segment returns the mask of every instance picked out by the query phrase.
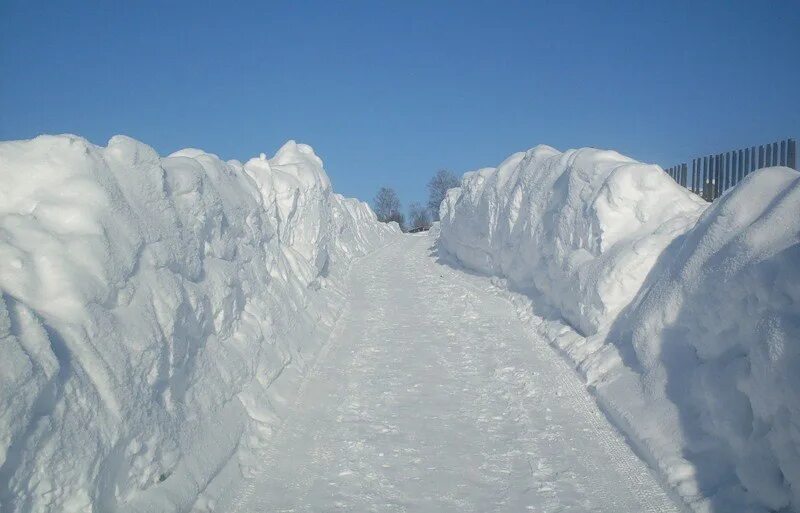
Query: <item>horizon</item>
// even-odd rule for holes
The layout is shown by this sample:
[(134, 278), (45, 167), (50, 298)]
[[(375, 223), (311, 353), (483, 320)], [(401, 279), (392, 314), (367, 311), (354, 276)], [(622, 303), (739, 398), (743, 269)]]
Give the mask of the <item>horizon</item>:
[(440, 168), (457, 173), (498, 165), (509, 155), (544, 143), (562, 151), (585, 146), (611, 149), (638, 160), (667, 167), (703, 155), (800, 135), (800, 111), (793, 85), (800, 77), (795, 61), (800, 47), (800, 10), (786, 0), (765, 7), (747, 2), (655, 5), (626, 2), (611, 7), (579, 2), (535, 6), (509, 1), (502, 10), (476, 1), (453, 8), (443, 3), (386, 6), (359, 2), (333, 5), (318, 1), (267, 8), (253, 2), (231, 6), (144, 3), (133, 6), (43, 5), (6, 2), (0, 7), (0, 65), (6, 72), (0, 78), (0, 140), (25, 139), (46, 133), (73, 133), (103, 146), (112, 135), (124, 134), (149, 144), (163, 156), (189, 146), (242, 162), (263, 152), (270, 156), (288, 140), (309, 144), (322, 159), (336, 191), (370, 203), (381, 185), (396, 189), (405, 210), (412, 201), (425, 201), (427, 180)]

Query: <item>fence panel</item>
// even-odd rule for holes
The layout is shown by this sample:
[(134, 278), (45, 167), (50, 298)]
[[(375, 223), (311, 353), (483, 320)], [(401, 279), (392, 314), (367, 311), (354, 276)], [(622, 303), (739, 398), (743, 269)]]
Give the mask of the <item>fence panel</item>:
[(682, 163), (668, 168), (664, 171), (679, 184), (704, 198), (708, 201), (712, 201), (723, 194), (728, 189), (735, 186), (755, 170), (771, 166), (786, 166), (797, 170), (797, 156), (796, 141), (790, 138), (762, 145), (694, 158), (691, 162), (691, 172), (687, 163)]

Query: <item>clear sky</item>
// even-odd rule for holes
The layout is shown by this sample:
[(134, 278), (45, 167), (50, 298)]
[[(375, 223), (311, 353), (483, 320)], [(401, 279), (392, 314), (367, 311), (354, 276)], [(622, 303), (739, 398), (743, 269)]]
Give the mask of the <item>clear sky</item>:
[(336, 191), (370, 201), (380, 185), (395, 186), (404, 203), (425, 197), (425, 182), (439, 167), (461, 172), (498, 163), (511, 153), (545, 142), (560, 149), (582, 146), (610, 147), (638, 159), (667, 166), (704, 154), (800, 135), (800, 1), (735, 1), (439, 2), (435, 1), (201, 2), (81, 2), (0, 0), (0, 139), (22, 139), (42, 133), (77, 133), (103, 146), (114, 133), (128, 134), (153, 146), (163, 155), (188, 145), (242, 161), (263, 151), (270, 155), (288, 138), (311, 144), (323, 159)]

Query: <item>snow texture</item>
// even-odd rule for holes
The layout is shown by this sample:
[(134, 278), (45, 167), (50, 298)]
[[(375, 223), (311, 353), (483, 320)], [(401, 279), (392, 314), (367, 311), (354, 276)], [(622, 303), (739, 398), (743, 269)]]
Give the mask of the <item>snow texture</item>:
[(627, 434), (641, 456), (661, 472), (668, 484), (696, 511), (752, 512), (800, 509), (800, 251), (800, 173), (778, 166), (757, 171), (709, 206), (678, 185), (657, 166), (642, 164), (613, 152), (586, 148), (562, 153), (544, 145), (513, 155), (498, 167), (465, 174), (460, 188), (452, 189), (441, 206), (440, 253), (474, 270), (500, 278), (533, 330), (544, 335), (580, 369), (607, 415)]
[(79, 137), (64, 135), (0, 143), (0, 510), (9, 512), (146, 511), (187, 511), (220, 470), (233, 466), (246, 472), (249, 448), (262, 446), (285, 409), (346, 303), (340, 282), (352, 261), (393, 239), (398, 229), (379, 223), (367, 205), (333, 193), (321, 161), (309, 146), (289, 141), (269, 160), (264, 154), (243, 164), (190, 148), (163, 158), (143, 143), (119, 135), (100, 148)]
[(227, 487), (217, 502), (217, 511), (229, 513), (279, 512), (312, 513), (320, 512), (553, 513), (617, 512), (677, 513), (683, 510), (596, 405), (577, 374), (543, 337), (528, 331), (502, 293), (487, 278), (468, 274), (440, 262), (431, 247), (435, 239), (422, 234), (406, 235), (355, 263), (349, 279), (351, 302), (338, 321), (325, 353), (303, 384), (303, 391), (261, 457), (261, 468)]

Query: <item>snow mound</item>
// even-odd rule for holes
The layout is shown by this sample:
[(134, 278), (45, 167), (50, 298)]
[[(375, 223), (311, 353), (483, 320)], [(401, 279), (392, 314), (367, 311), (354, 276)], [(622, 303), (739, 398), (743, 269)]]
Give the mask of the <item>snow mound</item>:
[(441, 207), (440, 251), (470, 268), (502, 278), (533, 328), (547, 336), (585, 375), (606, 413), (625, 431), (640, 454), (662, 473), (667, 483), (696, 511), (754, 512), (800, 510), (800, 267), (800, 174), (788, 168), (767, 168), (752, 174), (708, 208), (655, 166), (642, 165), (612, 152), (584, 149), (562, 153), (541, 146), (514, 156), (496, 168), (465, 174), (460, 188), (451, 190)]
[(4, 511), (188, 511), (211, 479), (234, 457), (246, 472), (247, 446), (262, 446), (329, 333), (345, 301), (340, 283), (352, 260), (385, 243), (397, 231), (379, 222), (366, 204), (334, 194), (320, 160), (309, 146), (288, 142), (272, 159), (256, 158), (243, 165), (191, 148), (161, 159), (152, 148), (127, 137), (113, 137), (104, 149), (75, 136), (42, 136), (31, 140), (0, 143), (0, 368), (0, 508)]
[(548, 146), (538, 146), (525, 153), (514, 154), (499, 166), (465, 174), (460, 189), (451, 189), (441, 206), (441, 247), (471, 268), (490, 274), (507, 277), (511, 286), (519, 290), (534, 291), (553, 306), (574, 326), (586, 335), (594, 333), (613, 319), (637, 291), (658, 255), (669, 242), (691, 226), (703, 210), (703, 202), (681, 187), (656, 167), (639, 163), (614, 152), (586, 148), (561, 153)]
[(690, 232), (675, 242), (663, 257), (664, 262), (609, 336), (620, 346), (633, 346), (644, 384), (645, 401), (665, 413), (672, 403), (677, 407), (679, 426), (670, 425), (677, 421), (660, 412), (661, 432), (681, 431), (683, 456), (695, 470), (691, 480), (676, 479), (691, 498), (709, 496), (709, 503), (719, 510), (741, 511), (800, 509), (800, 298), (800, 174), (789, 168), (763, 168), (713, 204)]

